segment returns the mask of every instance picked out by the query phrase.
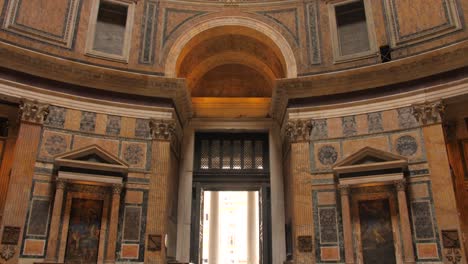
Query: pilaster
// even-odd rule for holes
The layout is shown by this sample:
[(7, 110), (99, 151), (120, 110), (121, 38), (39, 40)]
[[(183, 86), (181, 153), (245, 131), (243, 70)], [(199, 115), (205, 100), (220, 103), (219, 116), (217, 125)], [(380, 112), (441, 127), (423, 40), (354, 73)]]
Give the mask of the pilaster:
[(5, 230), (17, 230), (18, 239), (9, 245), (9, 249), (13, 253), (6, 261), (6, 263), (17, 263), (21, 246), (21, 239), (29, 202), (35, 163), (37, 155), (43, 123), (49, 112), (49, 106), (36, 101), (24, 100), (20, 103), (20, 126), (15, 147), (15, 157), (12, 164), (9, 185), (5, 203), (4, 216), (2, 221), (1, 232), (3, 237), (5, 234)]
[[(173, 142), (175, 137), (175, 124), (173, 121), (159, 120), (150, 120), (150, 125), (152, 140), (152, 165), (150, 177), (147, 220), (146, 231), (147, 236), (152, 235), (156, 235), (163, 239), (168, 231), (168, 220), (170, 195), (177, 195), (170, 192), (170, 177), (173, 176), (171, 171), (173, 155), (171, 153), (171, 142)], [(160, 251), (146, 251), (145, 256), (145, 263), (162, 263), (166, 261), (166, 251), (164, 246)], [(164, 240), (160, 243), (164, 245)]]
[[(461, 236), (461, 228), (456, 201), (456, 197), (454, 192), (452, 175), (448, 158), (443, 126), (442, 122), (445, 109), (443, 102), (437, 101), (413, 106), (413, 112), (422, 127), (424, 137), (425, 147), (427, 154), (427, 160), (429, 164), (436, 219), (440, 233), (439, 235), (442, 239), (442, 232), (456, 230), (460, 245), (461, 255), (466, 256), (464, 250), (463, 240)], [(451, 249), (447, 249), (442, 246), (442, 254), (445, 262), (449, 257), (448, 255)], [(462, 258), (459, 263), (467, 263), (466, 258)]]

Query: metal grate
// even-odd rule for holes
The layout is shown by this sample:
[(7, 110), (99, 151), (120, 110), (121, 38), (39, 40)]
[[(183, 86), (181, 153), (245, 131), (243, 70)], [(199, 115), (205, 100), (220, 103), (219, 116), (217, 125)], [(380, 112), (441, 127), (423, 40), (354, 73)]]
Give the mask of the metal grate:
[(267, 138), (265, 134), (224, 134), (204, 133), (202, 134), (197, 134), (196, 147), (196, 160), (195, 164), (196, 170), (202, 171), (219, 170), (228, 171), (226, 170), (237, 171), (245, 170), (258, 171), (264, 171), (268, 169), (268, 164), (266, 164), (268, 152)]

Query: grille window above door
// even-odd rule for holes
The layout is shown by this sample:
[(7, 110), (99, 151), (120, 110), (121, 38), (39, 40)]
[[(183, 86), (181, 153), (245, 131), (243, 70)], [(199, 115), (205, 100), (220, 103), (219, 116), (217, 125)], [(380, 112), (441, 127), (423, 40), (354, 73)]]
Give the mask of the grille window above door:
[(268, 138), (266, 134), (224, 133), (198, 133), (196, 137), (195, 171), (240, 171), (264, 172), (269, 170), (268, 161)]

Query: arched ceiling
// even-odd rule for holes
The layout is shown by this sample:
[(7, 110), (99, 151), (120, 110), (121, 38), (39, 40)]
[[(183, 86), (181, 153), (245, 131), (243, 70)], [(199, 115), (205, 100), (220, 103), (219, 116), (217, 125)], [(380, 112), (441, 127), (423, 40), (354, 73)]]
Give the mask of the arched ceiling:
[(186, 78), (188, 87), (193, 97), (271, 97), (273, 86), (276, 79), (285, 78), (285, 63), (277, 46), (269, 39), (259, 32), (246, 28), (227, 26), (206, 31), (196, 36), (186, 45), (177, 61), (177, 75), (182, 78)]

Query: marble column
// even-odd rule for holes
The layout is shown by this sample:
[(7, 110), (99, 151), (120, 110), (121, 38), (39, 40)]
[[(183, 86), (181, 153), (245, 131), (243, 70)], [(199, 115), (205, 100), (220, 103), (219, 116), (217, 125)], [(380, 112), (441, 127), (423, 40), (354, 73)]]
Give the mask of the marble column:
[(119, 220), (120, 202), (122, 187), (121, 185), (114, 185), (112, 188), (111, 214), (109, 224), (108, 234), (107, 247), (106, 257), (104, 263), (115, 263), (116, 248), (117, 242), (117, 232)]
[(258, 202), (256, 198), (256, 192), (251, 191), (248, 192), (247, 215), (247, 226), (248, 230), (247, 237), (247, 264), (259, 264), (258, 255), (259, 257), (258, 246), (259, 242), (258, 223), (257, 215), (258, 209)]
[(191, 218), (192, 187), (193, 177), (195, 134), (193, 127), (189, 125), (184, 130), (183, 140), (181, 148), (181, 158), (179, 170), (179, 182), (177, 228), (177, 246), (176, 259), (181, 262), (189, 262), (190, 256), (190, 240)]
[(354, 264), (354, 253), (353, 236), (353, 232), (350, 207), (349, 190), (350, 192), (349, 186), (340, 186), (341, 200), (342, 213), (343, 231), (344, 240), (345, 254), (345, 264)]
[(414, 249), (413, 244), (411, 229), (409, 217), (407, 201), (406, 194), (406, 182), (404, 180), (395, 182), (395, 187), (396, 187), (399, 212), (401, 230), (403, 245), (404, 264), (411, 264), (415, 263)]
[(284, 185), (283, 176), (282, 144), (280, 132), (278, 126), (272, 125), (269, 134), (269, 145), (270, 175), (271, 197), (271, 217), (272, 243), (272, 263), (281, 263), (286, 260), (285, 219)]
[(52, 263), (57, 262), (58, 258), (57, 249), (58, 251), (58, 244), (60, 224), (64, 199), (64, 193), (67, 183), (64, 181), (59, 179), (56, 183), (56, 189), (55, 194), (54, 203), (50, 225), (49, 239), (48, 242), (45, 261)]
[(220, 231), (219, 224), (219, 192), (215, 191), (212, 191), (211, 194), (210, 206), (209, 225), (209, 250), (208, 263), (211, 264), (222, 264), (219, 261), (219, 235)]
[(10, 175), (10, 180), (5, 202), (4, 215), (2, 220), (1, 231), (2, 235), (5, 226), (20, 228), (19, 236), (20, 238), (18, 242), (10, 247), (14, 252), (14, 256), (4, 263), (18, 263), (19, 251), (21, 247), (21, 239), (23, 236), (23, 230), (26, 218), (30, 197), (34, 172), (35, 163), (37, 156), (43, 123), (49, 112), (49, 106), (35, 101), (23, 100), (20, 106), (20, 113), (21, 121), (18, 136), (15, 147), (15, 156), (12, 165)]

